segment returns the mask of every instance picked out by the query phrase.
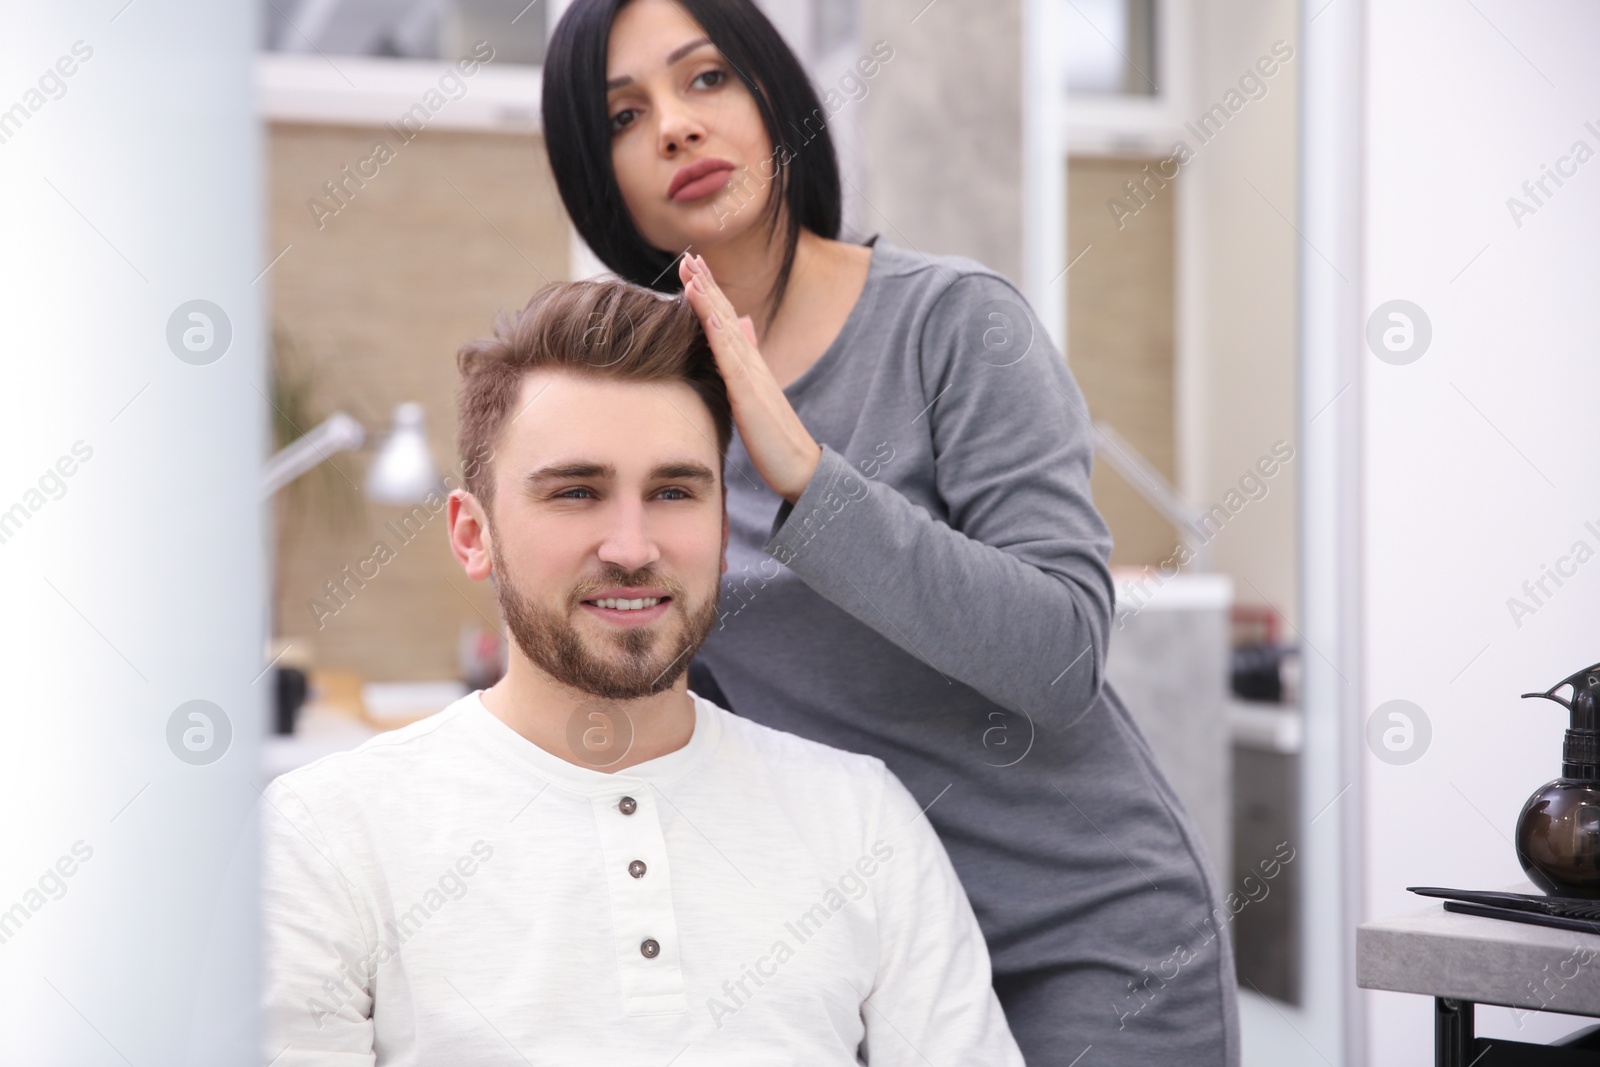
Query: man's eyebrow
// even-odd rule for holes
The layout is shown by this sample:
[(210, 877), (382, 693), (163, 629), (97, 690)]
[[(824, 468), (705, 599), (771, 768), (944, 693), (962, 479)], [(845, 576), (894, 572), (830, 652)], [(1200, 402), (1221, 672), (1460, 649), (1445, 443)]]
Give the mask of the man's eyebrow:
[[(536, 486), (552, 482), (583, 479), (610, 480), (616, 478), (616, 467), (611, 464), (588, 461), (574, 461), (548, 465), (529, 473), (524, 480), (527, 485)], [(698, 482), (709, 485), (715, 485), (715, 475), (709, 467), (696, 461), (678, 460), (665, 462), (652, 469), (649, 476), (650, 481), (674, 480)]]
[(608, 464), (586, 461), (575, 461), (548, 465), (531, 472), (525, 477), (525, 482), (530, 485), (537, 485), (555, 481), (592, 478), (610, 479), (615, 477), (615, 466)]
[[(704, 45), (711, 44), (709, 38), (702, 36), (683, 45), (671, 52), (666, 58), (665, 65), (670, 66), (674, 64), (691, 52)], [(634, 80), (631, 75), (625, 75), (608, 80), (605, 87), (608, 92), (614, 89), (632, 84)]]
[(700, 463), (691, 461), (680, 461), (661, 464), (651, 471), (651, 480), (695, 481), (708, 485), (714, 485), (717, 479), (711, 469)]

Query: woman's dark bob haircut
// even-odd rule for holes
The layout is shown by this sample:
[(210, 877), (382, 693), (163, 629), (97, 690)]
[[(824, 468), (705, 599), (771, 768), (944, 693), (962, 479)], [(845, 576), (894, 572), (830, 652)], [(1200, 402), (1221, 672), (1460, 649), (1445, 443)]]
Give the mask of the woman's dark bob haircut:
[[(672, 265), (682, 250), (649, 246), (625, 208), (612, 163), (611, 135), (605, 83), (609, 36), (616, 14), (628, 0), (576, 0), (560, 19), (548, 45), (543, 76), (542, 115), (546, 144), (557, 186), (570, 218), (593, 252), (621, 278), (665, 292), (679, 292), (682, 283)], [(674, 0), (691, 15), (754, 97), (772, 147), (772, 159), (756, 166), (755, 180), (772, 180), (764, 221), (773, 237), (783, 222), (784, 257), (768, 304), (775, 316), (789, 281), (801, 226), (824, 238), (837, 239), (841, 225), (841, 186), (836, 153), (827, 127), (829, 118), (799, 61), (771, 23), (750, 0)]]

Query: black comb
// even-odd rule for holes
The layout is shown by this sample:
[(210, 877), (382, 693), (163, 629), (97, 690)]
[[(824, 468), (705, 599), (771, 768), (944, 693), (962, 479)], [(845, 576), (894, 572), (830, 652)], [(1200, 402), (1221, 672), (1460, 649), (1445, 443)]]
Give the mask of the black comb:
[[(1461, 890), (1432, 887), (1408, 887), (1408, 891), (1424, 896), (1445, 898), (1452, 901), (1548, 916), (1588, 923), (1574, 928), (1600, 933), (1600, 900), (1569, 897), (1555, 897), (1505, 892)], [(1461, 910), (1447, 906), (1447, 910)]]

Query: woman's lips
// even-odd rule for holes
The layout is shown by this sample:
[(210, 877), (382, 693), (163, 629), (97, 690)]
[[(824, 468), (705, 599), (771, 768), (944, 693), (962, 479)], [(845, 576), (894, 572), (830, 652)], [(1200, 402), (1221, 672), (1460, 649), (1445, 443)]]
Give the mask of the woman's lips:
[(688, 182), (679, 188), (672, 196), (673, 201), (684, 202), (700, 199), (720, 190), (727, 185), (733, 170), (732, 166), (719, 166), (702, 176)]

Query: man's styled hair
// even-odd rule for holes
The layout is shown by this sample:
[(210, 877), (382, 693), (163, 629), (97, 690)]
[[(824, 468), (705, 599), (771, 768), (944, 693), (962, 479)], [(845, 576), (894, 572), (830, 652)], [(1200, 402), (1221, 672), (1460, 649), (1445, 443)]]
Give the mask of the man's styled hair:
[(719, 456), (725, 461), (733, 423), (726, 388), (697, 315), (682, 296), (668, 297), (618, 279), (600, 279), (551, 284), (538, 291), (518, 314), (498, 316), (492, 337), (468, 342), (458, 351), (457, 364), (461, 375), (459, 449), (467, 489), (489, 509), (493, 499), (493, 448), (513, 413), (527, 372), (553, 368), (583, 377), (641, 383), (680, 381), (690, 386), (709, 409), (716, 433)]

